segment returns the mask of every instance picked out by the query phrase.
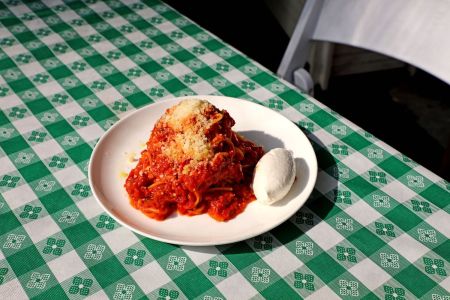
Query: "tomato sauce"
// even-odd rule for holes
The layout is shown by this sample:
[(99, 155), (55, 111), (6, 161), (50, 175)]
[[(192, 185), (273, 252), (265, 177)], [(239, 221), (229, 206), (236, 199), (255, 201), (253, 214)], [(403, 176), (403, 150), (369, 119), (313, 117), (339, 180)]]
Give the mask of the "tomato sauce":
[(151, 218), (162, 221), (175, 212), (190, 216), (207, 213), (213, 218), (219, 221), (228, 221), (243, 212), (248, 204), (255, 199), (251, 186), (252, 177), (255, 165), (264, 153), (262, 148), (234, 133), (231, 129), (235, 122), (226, 111), (212, 110), (207, 112), (209, 118), (221, 119), (205, 130), (205, 135), (213, 147), (212, 156), (187, 169), (192, 160), (175, 160), (165, 155), (161, 149), (173, 138), (174, 132), (164, 124), (161, 120), (156, 124), (145, 149), (142, 153), (137, 165), (130, 173), (124, 185), (128, 193), (131, 205)]

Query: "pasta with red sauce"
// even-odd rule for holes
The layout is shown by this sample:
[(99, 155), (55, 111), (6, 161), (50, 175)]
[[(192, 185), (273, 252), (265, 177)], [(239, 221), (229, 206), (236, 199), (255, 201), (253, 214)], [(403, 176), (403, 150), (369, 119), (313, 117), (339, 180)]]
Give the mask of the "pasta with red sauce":
[(129, 174), (124, 184), (129, 196), (131, 205), (153, 219), (164, 220), (176, 211), (180, 214), (190, 216), (207, 213), (213, 218), (219, 221), (227, 221), (244, 211), (248, 203), (255, 199), (251, 185), (253, 173), (256, 164), (264, 153), (263, 149), (234, 132), (231, 128), (235, 123), (227, 111), (218, 109), (207, 101), (199, 100), (185, 100), (167, 110), (156, 124), (136, 166)]

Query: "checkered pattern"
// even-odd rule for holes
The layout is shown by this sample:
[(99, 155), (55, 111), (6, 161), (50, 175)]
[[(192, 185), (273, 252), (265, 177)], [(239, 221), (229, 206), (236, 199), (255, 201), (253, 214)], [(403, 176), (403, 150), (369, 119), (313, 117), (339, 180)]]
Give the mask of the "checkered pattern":
[[(293, 87), (164, 4), (155, 0), (63, 1), (24, 2), (10, 0), (0, 3), (0, 291), (1, 297), (56, 299), (85, 297), (123, 299), (147, 297), (158, 299), (292, 299), (302, 297), (321, 298), (448, 299), (450, 295), (450, 201), (449, 184), (313, 99), (300, 93)], [(93, 198), (87, 179), (87, 166), (91, 152), (98, 138), (125, 113), (164, 98), (195, 94), (216, 94), (242, 98), (262, 104), (280, 112), (302, 128), (315, 148), (320, 168), (316, 187), (308, 203), (288, 221), (266, 234), (236, 244), (203, 248), (174, 246), (142, 237), (122, 227), (104, 213)]]

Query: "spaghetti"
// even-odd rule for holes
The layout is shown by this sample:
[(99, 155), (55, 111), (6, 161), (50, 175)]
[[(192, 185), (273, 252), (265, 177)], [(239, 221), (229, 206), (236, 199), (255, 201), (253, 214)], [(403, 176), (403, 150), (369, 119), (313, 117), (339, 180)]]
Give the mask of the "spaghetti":
[(181, 214), (190, 216), (207, 213), (213, 218), (219, 221), (225, 221), (233, 218), (244, 210), (248, 203), (255, 199), (251, 186), (252, 176), (256, 164), (263, 154), (263, 149), (234, 132), (231, 128), (235, 123), (227, 111), (218, 109), (208, 102), (200, 100), (185, 100), (168, 109), (156, 124), (136, 166), (130, 173), (124, 184), (130, 198), (131, 205), (150, 217), (159, 220), (164, 220), (176, 211)]

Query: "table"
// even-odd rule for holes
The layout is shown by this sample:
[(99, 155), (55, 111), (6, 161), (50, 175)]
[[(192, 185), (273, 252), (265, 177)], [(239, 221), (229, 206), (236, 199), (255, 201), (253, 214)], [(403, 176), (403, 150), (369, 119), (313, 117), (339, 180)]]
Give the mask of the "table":
[[(164, 4), (155, 0), (63, 1), (22, 2), (10, 0), (0, 4), (0, 293), (4, 298), (78, 299), (82, 297), (124, 299), (150, 298), (155, 299), (293, 299), (303, 297), (319, 299), (349, 298), (386, 299), (450, 299), (450, 184), (312, 98), (302, 93), (238, 51)], [(177, 95), (216, 94), (241, 98), (256, 102), (278, 111), (300, 126), (308, 136), (315, 149), (320, 167), (316, 187), (307, 204), (288, 221), (266, 234), (235, 244), (213, 247), (182, 247), (163, 243), (137, 235), (118, 224), (97, 205), (87, 181), (87, 169), (91, 152), (96, 142), (109, 127), (126, 114), (147, 104)]]

